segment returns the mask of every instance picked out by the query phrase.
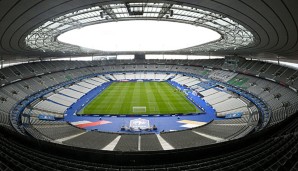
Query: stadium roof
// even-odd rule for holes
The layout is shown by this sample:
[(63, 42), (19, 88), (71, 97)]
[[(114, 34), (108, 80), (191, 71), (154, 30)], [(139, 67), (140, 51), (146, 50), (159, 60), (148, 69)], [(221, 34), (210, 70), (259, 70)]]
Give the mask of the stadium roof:
[(1, 39), (0, 48), (0, 52), (2, 60), (13, 58), (29, 59), (35, 57), (41, 58), (52, 57), (79, 56), (95, 54), (96, 55), (103, 54), (101, 55), (119, 54), (120, 52), (112, 52), (88, 50), (75, 46), (63, 44), (57, 40), (57, 36), (66, 31), (94, 24), (130, 20), (138, 20), (142, 19), (179, 22), (184, 23), (203, 26), (216, 31), (222, 35), (220, 40), (197, 46), (167, 53), (171, 54), (208, 55), (206, 54), (216, 55), (237, 54), (245, 56), (256, 56), (262, 58), (276, 59), (277, 58), (295, 59), (298, 54), (298, 11), (297, 13), (298, 2), (294, 0), (280, 0), (274, 1), (268, 0), (262, 1), (240, 0), (205, 0), (199, 1), (195, 0), (163, 1), (146, 1), (146, 3), (137, 0), (131, 1), (103, 1), (91, 0), (87, 1), (71, 0), (61, 0), (57, 1), (47, 0), (43, 1), (25, 0), (2, 0), (0, 3), (0, 33)]

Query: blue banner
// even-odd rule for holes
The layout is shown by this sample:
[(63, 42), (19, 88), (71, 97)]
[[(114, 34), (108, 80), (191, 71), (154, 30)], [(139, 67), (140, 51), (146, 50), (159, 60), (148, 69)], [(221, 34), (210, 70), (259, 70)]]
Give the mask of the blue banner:
[(55, 117), (50, 115), (45, 115), (42, 114), (38, 115), (38, 118), (41, 120), (47, 120), (54, 121), (55, 119)]
[(231, 113), (226, 115), (225, 117), (226, 119), (237, 118), (241, 118), (242, 117), (242, 113), (240, 112), (236, 113)]

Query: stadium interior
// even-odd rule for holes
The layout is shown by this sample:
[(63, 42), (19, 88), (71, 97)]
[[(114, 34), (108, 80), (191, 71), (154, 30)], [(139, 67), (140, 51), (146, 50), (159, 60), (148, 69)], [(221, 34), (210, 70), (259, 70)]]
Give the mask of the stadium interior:
[(29, 0), (0, 0), (0, 170), (8, 171), (55, 170), (156, 171), (205, 170), (275, 170), (298, 171), (298, 0), (209, 0), (145, 1), (139, 0), (127, 1), (69, 0), (45, 1)]

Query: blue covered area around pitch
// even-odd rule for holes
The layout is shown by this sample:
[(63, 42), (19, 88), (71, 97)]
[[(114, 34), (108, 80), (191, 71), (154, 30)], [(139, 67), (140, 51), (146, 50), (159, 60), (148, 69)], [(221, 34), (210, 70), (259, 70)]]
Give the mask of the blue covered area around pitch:
[[(150, 132), (157, 133), (164, 131), (171, 131), (182, 130), (204, 125), (214, 120), (221, 119), (216, 117), (216, 111), (202, 99), (199, 97), (194, 95), (190, 92), (185, 91), (189, 100), (205, 112), (200, 114), (184, 115), (165, 115), (145, 116), (139, 115), (117, 116), (112, 116), (94, 115), (90, 116), (86, 115), (77, 115), (77, 112), (87, 104), (97, 95), (110, 85), (110, 83), (105, 84), (96, 88), (88, 93), (80, 99), (67, 110), (66, 114), (64, 119), (70, 123), (78, 127), (88, 130), (95, 130), (107, 132), (114, 132), (137, 133), (146, 133)], [(149, 131), (141, 130), (138, 131), (129, 129), (132, 121), (140, 118), (145, 120), (149, 122), (150, 127), (156, 126), (157, 130), (150, 129)], [(169, 81), (171, 85), (182, 91), (187, 90), (187, 88), (182, 86), (175, 82)], [(120, 128), (127, 128), (124, 130)]]

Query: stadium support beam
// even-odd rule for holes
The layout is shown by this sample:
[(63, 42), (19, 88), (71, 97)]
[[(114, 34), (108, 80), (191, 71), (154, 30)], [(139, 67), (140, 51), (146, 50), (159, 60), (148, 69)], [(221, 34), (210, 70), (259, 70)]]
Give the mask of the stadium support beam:
[(170, 4), (164, 3), (160, 12), (159, 13), (157, 18), (160, 19), (164, 17), (168, 12), (169, 14), (170, 9), (172, 8), (173, 4)]
[(100, 7), (106, 15), (107, 15), (111, 18), (116, 21), (118, 21), (116, 14), (115, 14), (110, 5), (104, 5), (100, 6)]
[(3, 61), (3, 56), (0, 56), (0, 69), (4, 68), (3, 67), (4, 59)]
[(75, 20), (75, 19), (69, 17), (65, 17), (63, 20), (59, 19), (61, 20), (53, 19), (53, 21), (59, 23), (63, 25), (72, 25), (72, 26), (80, 28), (83, 27), (82, 23), (79, 22), (79, 20)]
[(145, 8), (147, 4), (146, 3), (142, 3), (137, 5), (135, 4), (131, 5), (130, 3), (125, 3), (125, 5), (127, 9), (129, 16), (134, 16), (143, 15), (144, 13), (144, 8)]

